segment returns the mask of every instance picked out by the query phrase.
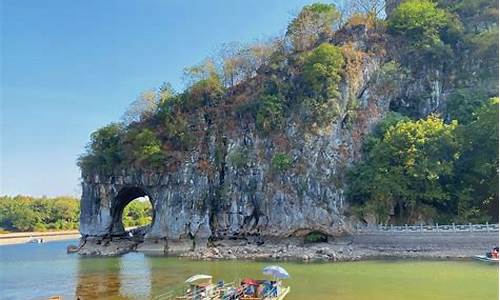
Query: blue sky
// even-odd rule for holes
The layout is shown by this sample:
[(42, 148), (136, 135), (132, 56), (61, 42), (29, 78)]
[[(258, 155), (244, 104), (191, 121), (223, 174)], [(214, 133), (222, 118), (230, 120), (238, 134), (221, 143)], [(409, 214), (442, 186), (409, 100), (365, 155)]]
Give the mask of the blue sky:
[(1, 20), (1, 128), (0, 195), (80, 195), (79, 170), (76, 165), (77, 156), (82, 153), (92, 130), (119, 119), (128, 106), (142, 91), (158, 87), (163, 82), (171, 82), (177, 90), (182, 88), (182, 71), (184, 67), (196, 64), (215, 51), (221, 43), (234, 41), (249, 42), (270, 37), (283, 33), (289, 20), (304, 5), (315, 1), (297, 0), (251, 0), (204, 1), (174, 0), (79, 0), (75, 1), (59, 0), (0, 0)]

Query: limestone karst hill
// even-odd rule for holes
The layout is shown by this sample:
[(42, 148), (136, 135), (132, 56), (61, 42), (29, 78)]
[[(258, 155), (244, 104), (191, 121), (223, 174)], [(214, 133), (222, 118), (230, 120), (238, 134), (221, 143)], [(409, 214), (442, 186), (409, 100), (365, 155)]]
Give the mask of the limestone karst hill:
[[(456, 42), (465, 29), (458, 23), (468, 15), (455, 12), (454, 16), (431, 3), (429, 7), (436, 14), (434, 28), (415, 30), (405, 14), (397, 9), (391, 12), (399, 18), (382, 20), (371, 12), (354, 14), (344, 23), (340, 22), (339, 13), (333, 5), (313, 4), (304, 8), (288, 27), (287, 36), (272, 41), (226, 51), (222, 64), (212, 59), (187, 70), (193, 80), (184, 92), (175, 94), (167, 85), (155, 93), (144, 96), (126, 122), (112, 124), (95, 132), (87, 153), (79, 161), (82, 170), (83, 190), (81, 206), (80, 229), (83, 237), (100, 237), (124, 234), (122, 215), (124, 207), (132, 200), (147, 195), (154, 206), (153, 222), (144, 237), (174, 251), (206, 246), (208, 241), (232, 238), (252, 238), (257, 240), (301, 236), (314, 232), (335, 236), (348, 232), (352, 217), (348, 217), (350, 203), (346, 197), (348, 169), (363, 157), (363, 142), (389, 111), (396, 111), (414, 118), (426, 117), (430, 113), (448, 114), (446, 103), (457, 87), (481, 85), (480, 90), (489, 96), (495, 96), (498, 80), (493, 70), (480, 59), (471, 61), (467, 55), (452, 55), (458, 47), (467, 47)], [(487, 33), (493, 21), (482, 20), (475, 36)], [(478, 70), (482, 74), (473, 79), (463, 75)], [(489, 48), (480, 51), (493, 51)]]

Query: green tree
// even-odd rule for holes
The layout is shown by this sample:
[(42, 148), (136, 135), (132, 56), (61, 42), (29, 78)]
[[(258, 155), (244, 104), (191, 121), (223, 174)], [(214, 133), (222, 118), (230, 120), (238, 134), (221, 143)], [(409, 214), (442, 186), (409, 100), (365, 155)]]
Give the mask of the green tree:
[(451, 12), (458, 14), (464, 25), (466, 31), (476, 33), (494, 28), (498, 26), (498, 2), (489, 0), (438, 0), (438, 6)]
[(256, 116), (256, 126), (259, 130), (265, 134), (267, 134), (273, 130), (278, 129), (282, 127), (284, 123), (284, 115), (283, 100), (279, 96), (271, 95), (263, 95)]
[(461, 124), (467, 124), (471, 122), (474, 118), (473, 113), (481, 106), (486, 102), (488, 98), (485, 92), (480, 89), (465, 88), (467, 89), (457, 89), (452, 92), (449, 97), (446, 103), (446, 107), (447, 115), (450, 120), (457, 120)]
[(371, 146), (366, 148), (363, 161), (359, 162), (349, 175), (349, 197), (355, 203), (361, 206), (361, 210), (375, 214), (379, 221), (386, 222), (391, 210), (395, 210), (397, 219), (405, 221), (424, 221), (437, 216), (437, 212), (448, 213), (452, 208), (452, 199), (446, 185), (453, 174), (453, 166), (459, 154), (455, 133), (457, 123), (445, 124), (442, 119), (431, 115), (427, 119), (414, 121), (408, 120), (400, 120), (394, 125), (389, 127), (378, 141), (371, 140)]
[(124, 131), (122, 125), (118, 123), (112, 123), (95, 131), (91, 135), (91, 141), (87, 148), (87, 153), (80, 157), (77, 164), (85, 171), (96, 170), (107, 172), (112, 170), (123, 161), (120, 152), (120, 144)]
[(123, 214), (122, 220), (125, 227), (138, 226), (142, 226), (150, 224), (152, 221), (152, 206), (150, 201), (134, 200), (125, 207)]
[(440, 54), (444, 49), (444, 44), (441, 38), (441, 34), (451, 27), (455, 27), (459, 25), (452, 26), (453, 22), (448, 14), (442, 9), (438, 8), (436, 3), (428, 0), (408, 0), (400, 4), (391, 15), (388, 21), (388, 27), (391, 32), (402, 38), (401, 42), (405, 44), (408, 52), (420, 52), (434, 54)]
[(35, 198), (26, 196), (17, 196), (13, 197), (3, 196), (0, 199), (0, 227), (5, 230), (12, 231), (29, 231), (50, 230), (73, 229), (78, 228), (79, 216), (79, 200), (71, 197), (39, 198)]
[(188, 89), (182, 94), (181, 101), (183, 108), (189, 111), (195, 109), (206, 106), (214, 106), (220, 101), (225, 91), (224, 86), (215, 64), (212, 60), (207, 60), (193, 67), (187, 68), (184, 71), (185, 76), (190, 84)]
[(489, 101), (477, 109), (473, 117), (473, 121), (469, 124), (460, 128), (458, 136), (460, 141), (462, 154), (455, 167), (456, 181), (455, 191), (457, 191), (458, 203), (458, 215), (461, 220), (477, 220), (482, 221), (487, 220), (489, 215), (490, 220), (498, 222), (499, 176), (498, 178), (499, 158), (498, 146), (499, 126), (499, 103), (498, 98), (494, 98)]
[(147, 128), (137, 130), (132, 130), (127, 133), (127, 139), (129, 145), (126, 149), (129, 156), (128, 157), (129, 161), (137, 163), (142, 166), (149, 166), (155, 168), (161, 167), (164, 161), (164, 155), (162, 151), (162, 144), (153, 131)]
[(325, 43), (316, 48), (307, 55), (304, 62), (303, 75), (304, 79), (311, 97), (323, 100), (338, 97), (338, 85), (341, 79), (341, 74), (344, 63), (344, 58), (339, 47)]
[(339, 108), (337, 99), (339, 95), (338, 87), (341, 80), (341, 73), (345, 62), (340, 48), (330, 44), (324, 43), (312, 51), (307, 53), (304, 60), (302, 75), (304, 82), (304, 86), (303, 91), (304, 97), (302, 101), (307, 110), (311, 112), (313, 117), (313, 121), (317, 121), (324, 123), (334, 118), (338, 113)]

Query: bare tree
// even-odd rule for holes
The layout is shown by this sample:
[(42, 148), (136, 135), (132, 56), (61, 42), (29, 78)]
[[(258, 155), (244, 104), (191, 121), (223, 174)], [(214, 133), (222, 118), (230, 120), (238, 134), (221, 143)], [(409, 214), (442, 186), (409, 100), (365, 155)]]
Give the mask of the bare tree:
[(352, 2), (356, 12), (359, 12), (371, 15), (378, 18), (383, 18), (386, 2), (385, 0), (352, 0)]
[(158, 100), (159, 104), (160, 104), (170, 99), (176, 95), (176, 93), (171, 84), (167, 82), (165, 82), (159, 87), (158, 92)]
[(185, 80), (189, 86), (196, 82), (219, 76), (214, 60), (210, 58), (207, 58), (199, 64), (191, 67), (185, 68), (183, 76), (184, 82)]
[(233, 43), (223, 44), (220, 48), (216, 56), (215, 62), (216, 61), (221, 74), (223, 75), (224, 85), (227, 87), (231, 87), (246, 79), (250, 78), (256, 75), (257, 70), (263, 65), (269, 62), (269, 59), (274, 50), (274, 44), (270, 42), (256, 42), (248, 45), (244, 45), (237, 43)]
[(341, 0), (334, 0), (335, 5), (340, 12), (340, 23), (345, 24), (352, 15), (358, 13), (369, 15), (378, 18), (384, 18), (385, 14), (386, 0), (351, 0), (347, 1)]
[(158, 109), (159, 101), (157, 94), (154, 90), (147, 90), (142, 93), (136, 100), (132, 102), (127, 110), (122, 117), (123, 122), (127, 125), (135, 122), (139, 122), (146, 119), (151, 118)]
[(329, 4), (315, 3), (310, 5), (305, 6), (300, 12), (292, 21), (288, 26), (286, 35), (290, 40), (293, 46), (296, 51), (305, 51), (310, 49), (319, 40), (327, 37), (332, 34), (334, 28), (339, 19), (340, 15), (334, 4)]

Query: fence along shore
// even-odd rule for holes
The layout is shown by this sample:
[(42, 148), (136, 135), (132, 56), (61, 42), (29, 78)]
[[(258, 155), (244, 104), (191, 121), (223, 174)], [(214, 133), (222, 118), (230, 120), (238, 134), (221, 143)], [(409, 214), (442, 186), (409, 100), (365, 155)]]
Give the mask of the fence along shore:
[(406, 232), (411, 233), (423, 233), (442, 232), (446, 233), (457, 232), (499, 232), (499, 224), (491, 224), (487, 223), (483, 224), (453, 224), (455, 223), (443, 225), (437, 223), (432, 225), (426, 224), (410, 224), (400, 225), (378, 224), (355, 224), (355, 231), (358, 233), (387, 232), (392, 233), (402, 233)]

